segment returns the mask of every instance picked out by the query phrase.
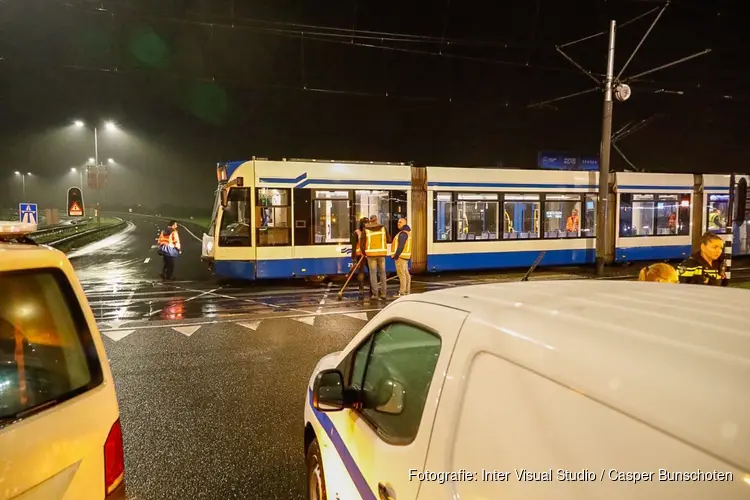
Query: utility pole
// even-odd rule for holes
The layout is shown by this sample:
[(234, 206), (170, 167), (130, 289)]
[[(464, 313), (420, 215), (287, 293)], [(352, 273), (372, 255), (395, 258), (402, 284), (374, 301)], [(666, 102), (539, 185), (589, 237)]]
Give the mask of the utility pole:
[(611, 148), (613, 101), (612, 96), (612, 91), (614, 75), (614, 60), (616, 21), (610, 21), (607, 66), (604, 94), (602, 129), (602, 136), (600, 150), (599, 181), (599, 188), (597, 210), (596, 241), (596, 269), (597, 275), (603, 275), (607, 257), (607, 224), (609, 181), (609, 171)]
[[(607, 34), (603, 31), (592, 35), (583, 37), (556, 47), (556, 51), (577, 68), (588, 78), (595, 81), (596, 87), (528, 105), (529, 108), (540, 108), (551, 103), (598, 91), (604, 91), (604, 99), (601, 142), (600, 147), (599, 187), (596, 223), (596, 270), (598, 275), (603, 275), (606, 266), (613, 256), (608, 254), (612, 246), (607, 234), (610, 160), (612, 144), (612, 125), (613, 97), (621, 102), (629, 99), (631, 95), (629, 83), (647, 75), (693, 59), (709, 53), (711, 49), (704, 50), (628, 77), (621, 78), (625, 70), (633, 59), (660, 18), (669, 5), (669, 0), (661, 7), (656, 7), (634, 18), (620, 24), (621, 28), (653, 13), (659, 11), (640, 41), (616, 76), (614, 74), (614, 57), (616, 24), (614, 20), (610, 21), (607, 66), (604, 82), (600, 80), (596, 75), (582, 66), (566, 53), (563, 48)], [(614, 144), (615, 149), (620, 151)]]

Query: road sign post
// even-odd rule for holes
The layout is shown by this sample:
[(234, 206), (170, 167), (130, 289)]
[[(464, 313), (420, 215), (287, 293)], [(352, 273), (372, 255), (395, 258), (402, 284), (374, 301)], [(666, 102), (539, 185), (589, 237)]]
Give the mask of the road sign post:
[(19, 204), (19, 216), (20, 222), (30, 224), (38, 224), (38, 207), (36, 203), (23, 203), (23, 202)]

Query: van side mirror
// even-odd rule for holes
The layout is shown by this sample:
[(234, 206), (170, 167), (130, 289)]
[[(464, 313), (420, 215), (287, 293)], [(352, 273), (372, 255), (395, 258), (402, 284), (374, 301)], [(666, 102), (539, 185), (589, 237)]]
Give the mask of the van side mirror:
[(404, 410), (406, 393), (402, 383), (396, 380), (388, 378), (381, 381), (377, 386), (374, 392), (365, 396), (365, 400), (370, 403), (365, 406), (370, 407), (379, 413), (394, 415), (400, 415)]
[(318, 373), (314, 381), (312, 390), (313, 394), (312, 406), (317, 410), (326, 412), (331, 411), (339, 411), (345, 408), (343, 375), (339, 370), (333, 369), (327, 369)]
[(739, 180), (737, 184), (736, 195), (736, 213), (735, 220), (736, 224), (740, 225), (745, 222), (745, 218), (747, 207), (747, 179), (743, 177)]

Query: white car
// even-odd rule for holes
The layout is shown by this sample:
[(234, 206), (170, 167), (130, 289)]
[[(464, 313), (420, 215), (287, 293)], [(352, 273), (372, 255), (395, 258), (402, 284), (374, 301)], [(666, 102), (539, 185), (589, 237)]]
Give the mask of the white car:
[(750, 296), (749, 290), (656, 283), (591, 281), (524, 282), (452, 288), (398, 299), (374, 317), (343, 351), (326, 356), (317, 364), (305, 396), (305, 450), (309, 499), (349, 500), (530, 499), (684, 500), (750, 498)]
[(54, 249), (23, 242), (23, 235), (36, 229), (13, 223), (0, 223), (0, 500), (119, 500), (125, 498), (123, 443), (115, 388), (100, 334), (83, 290), (66, 255)]

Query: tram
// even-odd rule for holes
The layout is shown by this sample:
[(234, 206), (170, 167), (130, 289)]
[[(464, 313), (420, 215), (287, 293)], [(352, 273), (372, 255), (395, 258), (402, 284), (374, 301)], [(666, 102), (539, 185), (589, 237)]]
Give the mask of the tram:
[[(397, 219), (406, 217), (412, 229), (412, 269), (413, 273), (516, 268), (531, 265), (542, 250), (546, 253), (540, 265), (577, 265), (594, 263), (598, 180), (597, 172), (415, 166), (403, 163), (346, 162), (254, 159), (216, 165), (218, 181), (211, 226), (203, 238), (202, 260), (208, 263), (217, 277), (246, 280), (326, 276), (347, 273), (352, 264), (350, 236), (359, 218), (376, 214), (392, 235), (397, 233)], [(609, 180), (609, 251), (616, 262), (685, 259), (705, 229), (725, 235), (729, 195), (729, 175), (612, 173)], [(387, 259), (388, 271), (395, 272), (391, 259)]]

